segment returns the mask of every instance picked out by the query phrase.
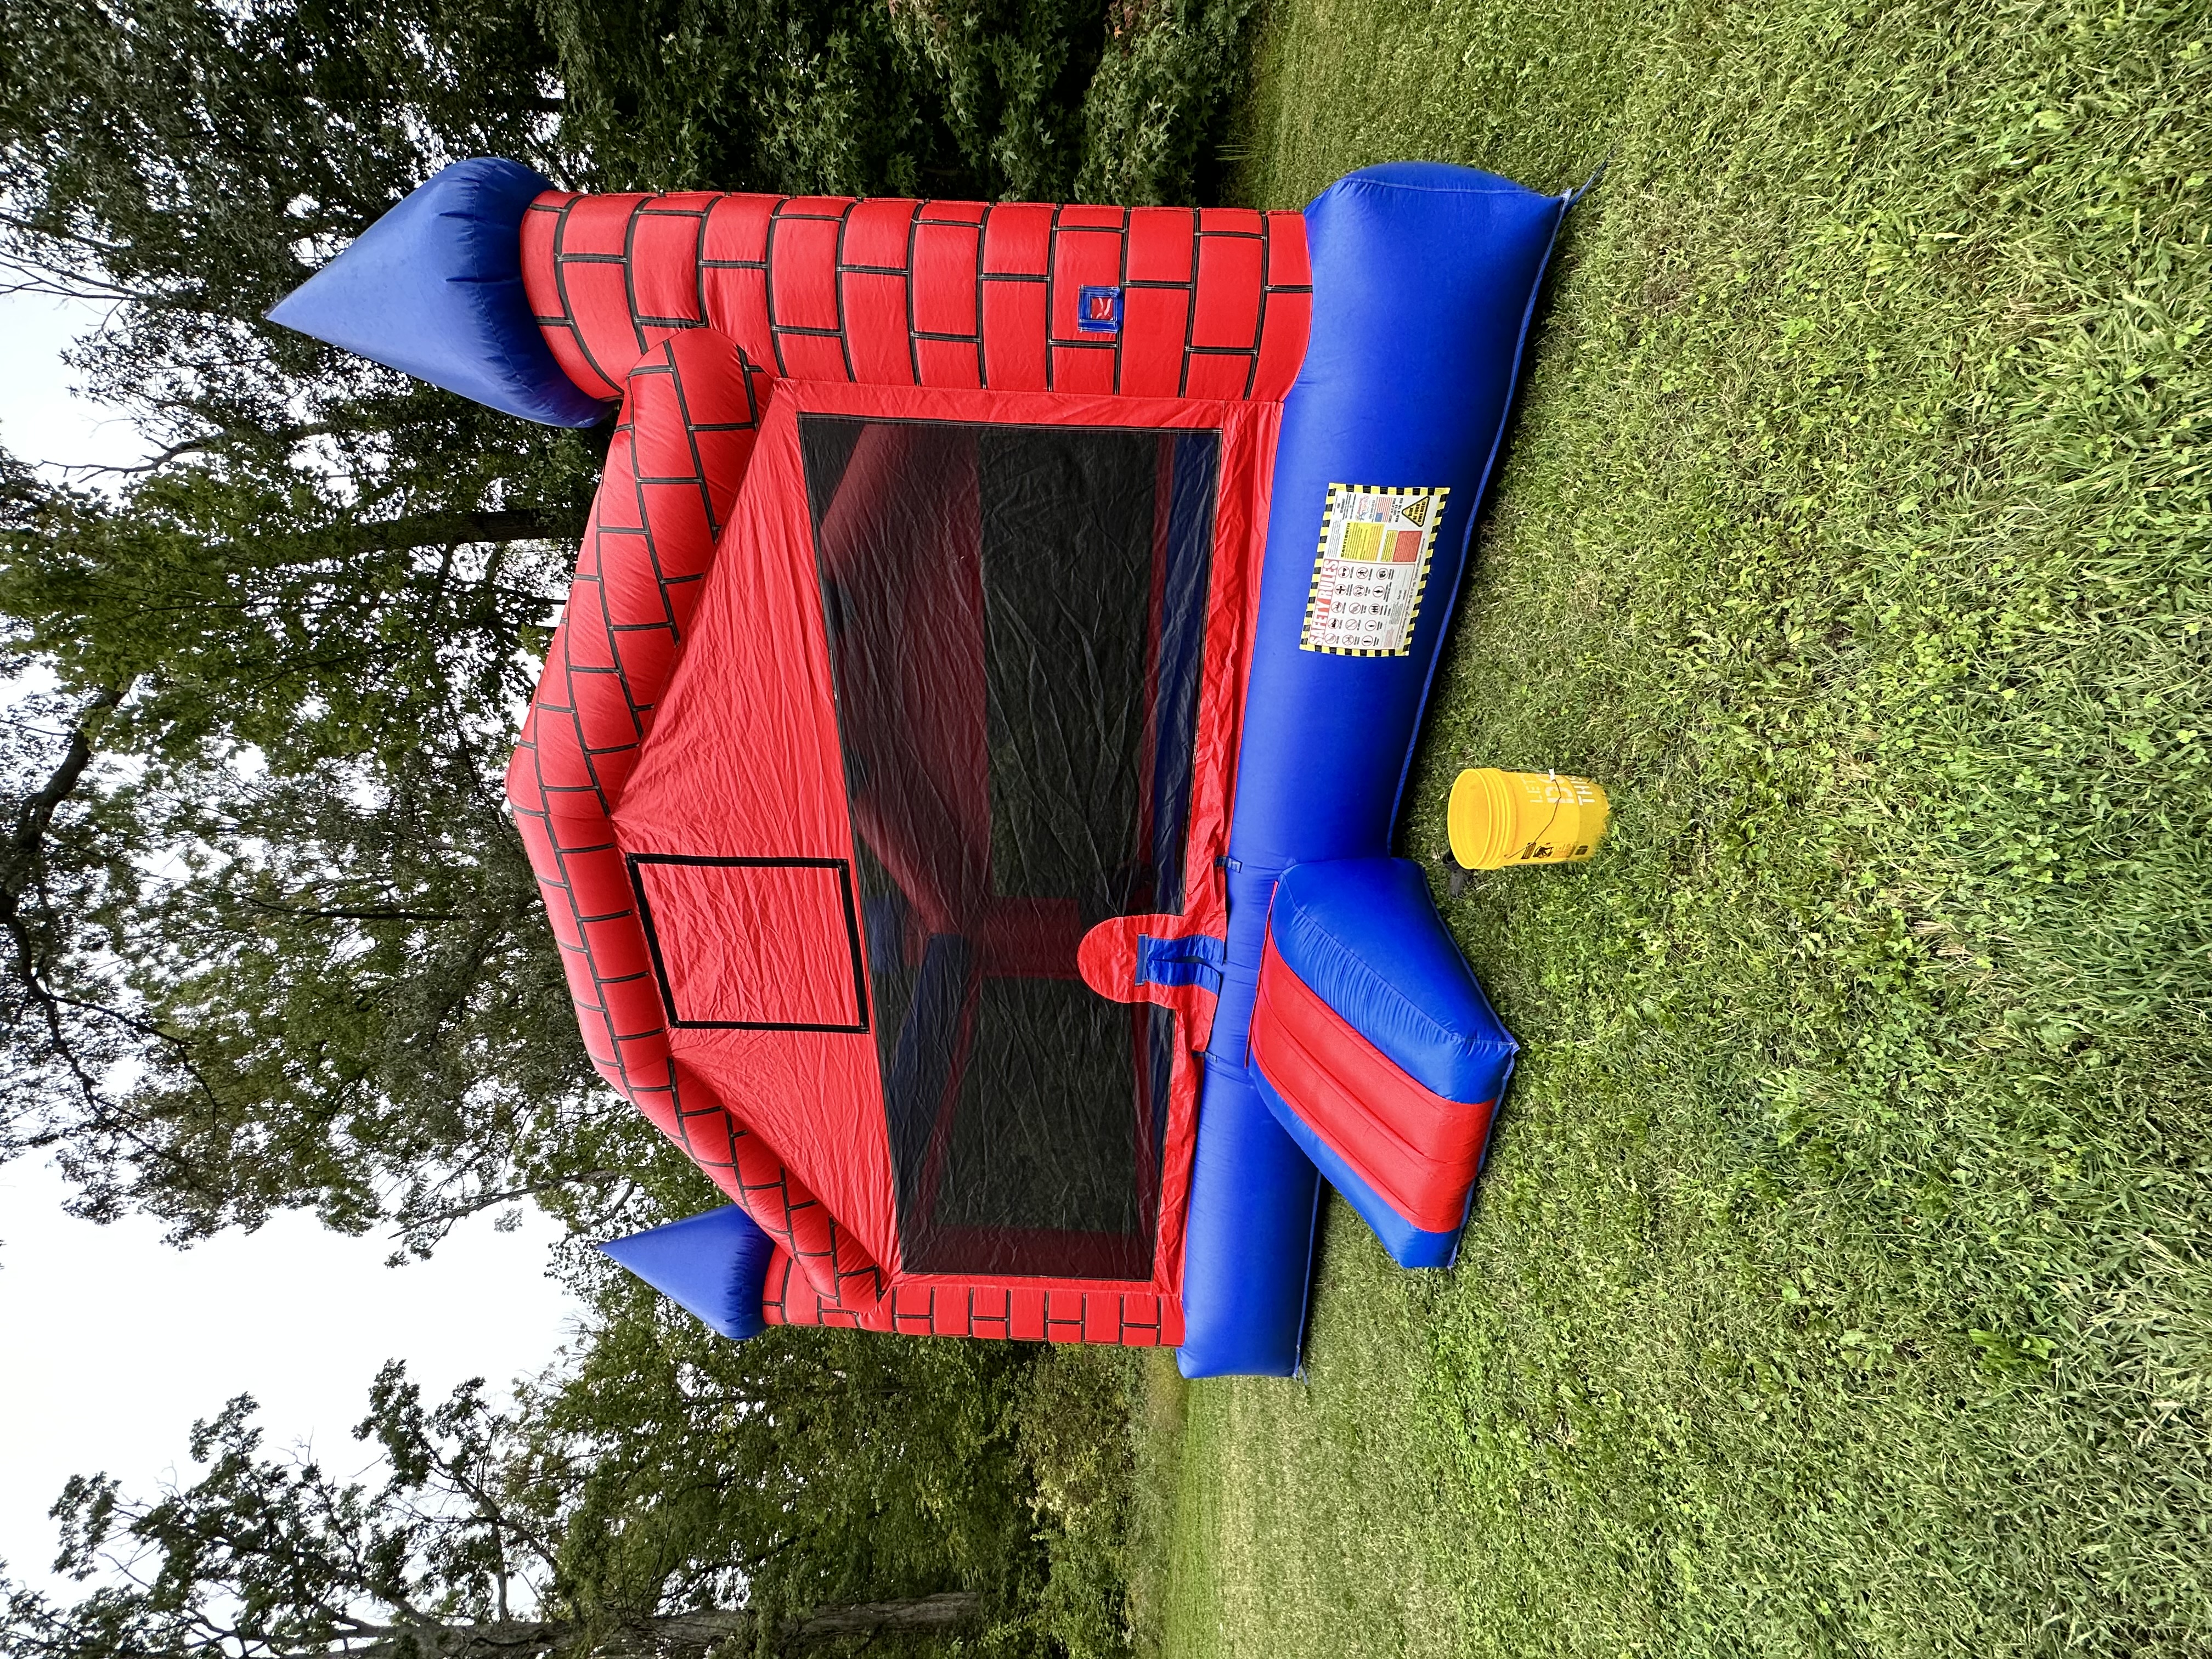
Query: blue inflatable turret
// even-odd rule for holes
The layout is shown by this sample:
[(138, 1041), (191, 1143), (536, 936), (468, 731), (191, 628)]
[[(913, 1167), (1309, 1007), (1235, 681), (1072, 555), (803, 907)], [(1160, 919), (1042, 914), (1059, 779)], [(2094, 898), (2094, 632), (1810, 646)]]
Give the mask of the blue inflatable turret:
[(763, 1290), (774, 1243), (765, 1232), (733, 1204), (600, 1245), (602, 1252), (725, 1337), (740, 1340), (760, 1334), (766, 1328), (763, 1314)]
[(520, 230), (529, 204), (552, 184), (531, 168), (501, 158), (473, 158), (450, 164), (371, 226), (344, 252), (271, 309), (270, 319), (500, 410), (547, 424), (588, 428), (605, 416), (607, 407), (579, 389), (562, 371), (532, 315), (520, 270)]

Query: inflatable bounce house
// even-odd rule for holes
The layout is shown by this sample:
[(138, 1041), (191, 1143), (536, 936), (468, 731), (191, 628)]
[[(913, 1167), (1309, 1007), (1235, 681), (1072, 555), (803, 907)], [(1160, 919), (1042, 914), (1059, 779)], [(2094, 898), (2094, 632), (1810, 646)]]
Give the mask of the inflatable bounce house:
[(1342, 179), (1303, 213), (702, 194), (576, 196), (505, 160), (468, 160), (439, 173), (270, 313), (278, 321), (526, 419), (614, 431), (568, 602), (516, 751), (508, 784), (598, 1071), (699, 1164), (729, 1205), (605, 1248), (728, 1336), (781, 1324), (1176, 1346), (1186, 1375), (1291, 1374), (1298, 1364), (1322, 1181), (1340, 1191), (1403, 1265), (1450, 1261), (1515, 1049), (1434, 910), (1420, 870), (1389, 853), (1412, 750), (1551, 246), (1572, 199), (1440, 164), (1383, 165)]

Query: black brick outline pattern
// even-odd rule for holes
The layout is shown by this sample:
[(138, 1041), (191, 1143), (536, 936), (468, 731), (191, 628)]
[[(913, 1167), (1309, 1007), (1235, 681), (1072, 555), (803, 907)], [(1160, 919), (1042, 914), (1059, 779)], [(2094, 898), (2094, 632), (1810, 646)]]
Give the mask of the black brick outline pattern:
[[(1253, 211), (1250, 225), (1206, 224), (1243, 210), (1170, 210), (1188, 215), (1192, 247), (1187, 280), (1128, 277), (1133, 210), (1118, 208), (1119, 222), (1061, 224), (1067, 206), (1052, 207), (1042, 272), (988, 270), (985, 258), (992, 217), (1002, 206), (911, 200), (904, 266), (861, 263), (847, 258), (846, 240), (857, 198), (753, 198), (771, 202), (762, 258), (705, 258), (706, 225), (719, 204), (740, 198), (720, 192), (710, 196), (630, 198), (620, 254), (568, 248), (570, 218), (583, 196), (540, 199), (529, 211), (555, 216), (552, 246), (554, 288), (561, 309), (535, 318), (543, 331), (567, 337), (592, 370), (611, 386), (619, 379), (591, 344), (591, 323), (579, 321), (565, 273), (574, 264), (622, 263), (629, 313), (624, 324), (641, 356), (649, 349), (653, 331), (734, 325), (735, 319), (710, 318), (704, 275), (708, 269), (757, 270), (763, 272), (769, 322), (768, 356), (777, 376), (787, 374), (787, 339), (836, 337), (848, 382), (856, 378), (846, 299), (848, 276), (896, 276), (902, 280), (908, 385), (955, 385), (923, 379), (921, 341), (974, 347), (976, 374), (972, 385), (989, 390), (984, 298), (987, 283), (1044, 285), (1043, 390), (1058, 390), (1055, 352), (1074, 350), (1114, 353), (1113, 392), (1121, 392), (1123, 329), (1110, 337), (1057, 334), (1060, 243), (1062, 235), (1113, 235), (1118, 239), (1122, 290), (1168, 289), (1186, 292), (1183, 355), (1176, 395), (1188, 395), (1192, 362), (1200, 357), (1238, 357), (1247, 365), (1242, 397), (1255, 397), (1273, 296), (1311, 294), (1311, 283), (1276, 281), (1273, 216)], [(926, 225), (973, 230), (975, 293), (973, 335), (925, 331), (918, 327), (913, 271), (919, 232)], [(1259, 242), (1261, 273), (1249, 346), (1195, 344), (1206, 244), (1224, 240)], [(787, 222), (836, 223), (836, 252), (829, 272), (837, 317), (833, 327), (779, 321), (776, 292), (777, 232)], [(690, 218), (696, 316), (647, 313), (640, 305), (630, 253), (641, 218)], [(1073, 209), (1083, 216), (1109, 210)]]
[[(880, 1297), (882, 1270), (763, 1143), (696, 1079), (689, 1102), (668, 1046), (665, 1009), (654, 1007), (651, 1024), (624, 1030), (610, 990), (647, 980), (649, 958), (633, 895), (618, 908), (592, 911), (577, 899), (579, 882), (629, 889), (611, 825), (611, 793), (602, 764), (611, 754), (634, 754), (650, 726), (654, 704), (620, 669), (623, 629), (611, 622), (601, 587), (609, 550), (599, 544), (601, 532), (641, 541), (658, 583), (663, 617), (639, 628), (670, 630), (672, 647), (681, 644), (682, 620), (671, 590), (698, 582), (702, 576), (670, 576), (653, 533), (642, 485), (696, 483), (702, 494), (709, 538), (720, 531), (698, 440), (700, 432), (753, 430), (759, 411), (754, 367), (738, 351), (748, 394), (747, 419), (719, 424), (696, 422), (684, 392), (679, 346), (672, 339), (631, 372), (617, 428), (615, 444), (626, 446), (641, 530), (604, 526), (596, 505), (586, 536), (595, 556), (580, 563), (564, 620), (510, 768), (509, 799), (563, 953), (579, 1020), (595, 1066), (615, 1088), (656, 1121), (670, 1124), (678, 1142), (822, 1287), (836, 1286), (841, 1302), (865, 1305)], [(641, 388), (659, 375), (669, 378), (696, 470), (688, 479), (638, 475), (635, 422)], [(633, 729), (626, 743), (595, 750), (586, 741), (581, 706), (586, 696), (609, 708), (617, 706), (586, 687), (613, 676)], [(549, 783), (543, 772), (540, 723), (564, 718), (591, 779), (582, 787)], [(595, 611), (615, 666), (592, 668), (571, 664), (562, 635)], [(625, 921), (636, 933), (639, 968), (629, 973), (606, 974), (592, 944), (594, 933), (623, 933)]]

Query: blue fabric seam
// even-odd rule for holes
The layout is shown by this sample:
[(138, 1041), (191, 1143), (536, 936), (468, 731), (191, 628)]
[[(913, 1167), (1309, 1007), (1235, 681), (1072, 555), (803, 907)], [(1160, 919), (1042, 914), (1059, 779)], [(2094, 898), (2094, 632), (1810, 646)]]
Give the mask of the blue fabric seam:
[(1211, 935), (1197, 935), (1170, 939), (1139, 935), (1133, 983), (1138, 985), (1186, 986), (1198, 984), (1219, 994), (1226, 957), (1226, 939)]
[(1483, 195), (1534, 197), (1538, 194), (1517, 185), (1471, 186), (1463, 185), (1429, 185), (1394, 179), (1377, 179), (1353, 173), (1337, 182), (1363, 190), (1392, 190), (1409, 192), (1458, 196)]
[[(1492, 1111), (1485, 1129), (1483, 1141), (1477, 1155), (1475, 1168), (1478, 1181), (1486, 1166), (1487, 1159), (1504, 1109), (1505, 1097), (1516, 1069), (1515, 1057), (1509, 1055), (1504, 1074), (1500, 1078), (1496, 1097), (1492, 1103)], [(1471, 1210), (1473, 1190), (1471, 1186), (1469, 1201)]]

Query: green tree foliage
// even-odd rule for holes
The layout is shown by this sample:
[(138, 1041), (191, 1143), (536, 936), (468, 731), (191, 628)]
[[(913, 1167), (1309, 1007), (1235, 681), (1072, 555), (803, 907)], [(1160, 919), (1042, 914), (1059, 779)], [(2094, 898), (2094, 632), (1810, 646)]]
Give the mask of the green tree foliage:
[[(605, 1093), (582, 1063), (555, 952), (501, 800), (503, 763), (559, 603), (605, 440), (501, 416), (265, 323), (262, 313), (438, 166), (471, 153), (512, 155), (576, 187), (720, 186), (972, 194), (1160, 196), (1188, 174), (1241, 0), (1199, 29), (1172, 6), (1110, 12), (1104, 0), (384, 0), (346, 7), (313, 0), (0, 0), (0, 263), (20, 288), (108, 302), (107, 321), (76, 354), (89, 393), (124, 410), (155, 453), (101, 492), (60, 487), (0, 458), (0, 653), (48, 690), (20, 708), (0, 757), (1, 1152), (57, 1151), (93, 1215), (148, 1210), (185, 1239), (299, 1206), (350, 1231), (390, 1224), (420, 1251), (461, 1215), (531, 1196), (586, 1227), (696, 1206), (706, 1188)], [(1139, 116), (1084, 116), (1102, 86)], [(1113, 164), (1085, 162), (1085, 131), (1115, 147)], [(1176, 76), (1126, 66), (1190, 59)], [(1205, 36), (1205, 69), (1178, 43)]]
[[(17, 636), (80, 697), (73, 740), (52, 771), (26, 769), (45, 821), (18, 812), (6, 881), (15, 1033), (9, 1120), (17, 1141), (55, 1146), (98, 1214), (127, 1204), (165, 1217), (185, 1237), (258, 1220), (273, 1206), (311, 1205), (334, 1225), (360, 1229), (391, 1214), (426, 1246), (451, 1219), (518, 1191), (563, 1185), (584, 1199), (621, 1198), (613, 1168), (653, 1168), (653, 1141), (587, 1078), (531, 874), (503, 815), (500, 784), (514, 713), (527, 692), (532, 636), (559, 594), (558, 544), (461, 540), (547, 508), (368, 520), (331, 507), (307, 480), (252, 482), (228, 464), (157, 473), (115, 502), (19, 483), (13, 520), (0, 535), (0, 604), (19, 619)], [(95, 735), (106, 769), (70, 763)]]
[[(603, 1316), (573, 1370), (527, 1394), (524, 1408), (546, 1477), (571, 1493), (574, 1512), (560, 1567), (594, 1618), (638, 1605), (686, 1573), (684, 1595), (728, 1601), (741, 1581), (752, 1604), (781, 1621), (818, 1606), (912, 1596), (956, 1585), (981, 1592), (993, 1608), (1012, 1613), (1032, 1601), (1039, 1566), (1022, 1495), (1031, 1480), (1012, 1428), (1036, 1352), (1024, 1346), (961, 1341), (891, 1341), (871, 1333), (831, 1329), (774, 1330), (739, 1345), (723, 1340), (625, 1275), (610, 1276), (595, 1294)], [(702, 1538), (718, 1539), (711, 1560), (696, 1553)]]
[(0, 254), (34, 290), (113, 301), (106, 325), (77, 353), (91, 392), (124, 408), (161, 453), (111, 495), (52, 488), (11, 464), (0, 480), (0, 607), (16, 655), (59, 683), (42, 725), (15, 733), (0, 899), (12, 971), (1, 994), (11, 1036), (0, 1148), (56, 1148), (95, 1215), (143, 1207), (188, 1237), (301, 1205), (349, 1230), (393, 1218), (419, 1249), (458, 1216), (532, 1190), (571, 1197), (593, 1214), (629, 1195), (609, 1170), (653, 1168), (651, 1143), (588, 1078), (573, 1039), (557, 965), (499, 796), (505, 752), (560, 596), (600, 453), (591, 436), (528, 427), (264, 324), (260, 313), (436, 167), (460, 154), (504, 152), (562, 173), (554, 60), (527, 7), (398, 0), (372, 7), (65, 3), (0, 9)]
[(1110, 7), (1066, 0), (895, 0), (888, 10), (901, 44), (941, 79), (947, 121), (964, 155), (980, 161), (995, 194), (1019, 199), (1061, 199), (1072, 194), (1080, 161), (1080, 105), (1105, 45)]
[(561, 130), (601, 187), (625, 189), (746, 189), (797, 192), (971, 195), (990, 188), (985, 174), (946, 129), (934, 80), (902, 50), (881, 0), (547, 0), (544, 15), (559, 49), (567, 105)]
[(1130, 1592), (1137, 1541), (1135, 1444), (1144, 1356), (1136, 1351), (1073, 1346), (1050, 1349), (1032, 1364), (1016, 1397), (1012, 1418), (1018, 1445), (1031, 1480), (1027, 1499), (1046, 1564), (1031, 1621), (1071, 1659), (1114, 1659), (1129, 1650), (1134, 1620)]
[(263, 313), (437, 167), (467, 154), (506, 154), (562, 175), (554, 60), (526, 3), (389, 0), (361, 8), (304, 1), (228, 7), (197, 0), (66, 0), (35, 4), (0, 6), (0, 256), (41, 290), (118, 302), (104, 328), (76, 354), (90, 393), (133, 415), (148, 436), (187, 454), (247, 449), (283, 459), (312, 444), (320, 470), (406, 486), (482, 484), (456, 440), (511, 452), (524, 437), (465, 426), (456, 402), (259, 320)]
[(1002, 1428), (1007, 1391), (1024, 1366), (1019, 1350), (977, 1345), (889, 1345), (848, 1332), (731, 1345), (620, 1294), (582, 1368), (548, 1378), (502, 1413), (471, 1382), (432, 1407), (396, 1362), (378, 1376), (357, 1437), (380, 1452), (370, 1476), (340, 1477), (313, 1458), (268, 1455), (245, 1396), (195, 1428), (189, 1452), (197, 1477), (136, 1501), (105, 1476), (73, 1479), (53, 1510), (63, 1535), (58, 1569), (92, 1587), (74, 1602), (1, 1584), (0, 1653), (10, 1659), (555, 1659), (555, 1656), (779, 1653), (866, 1641), (872, 1652), (942, 1649), (948, 1632), (1001, 1653), (1030, 1648), (1016, 1602), (1032, 1591), (1025, 1540), (1008, 1526), (1018, 1466)]
[(560, 132), (605, 188), (718, 188), (1146, 203), (1190, 199), (1203, 143), (1236, 77), (1236, 36), (1252, 0), (653, 0), (647, 4), (548, 0), (544, 10), (568, 101)]
[(1215, 167), (1211, 148), (1243, 68), (1244, 25), (1255, 9), (1255, 0), (1117, 0), (1110, 17), (1110, 38), (1083, 101), (1084, 160), (1073, 189), (1079, 199), (1139, 204), (1184, 202), (1208, 194)]

